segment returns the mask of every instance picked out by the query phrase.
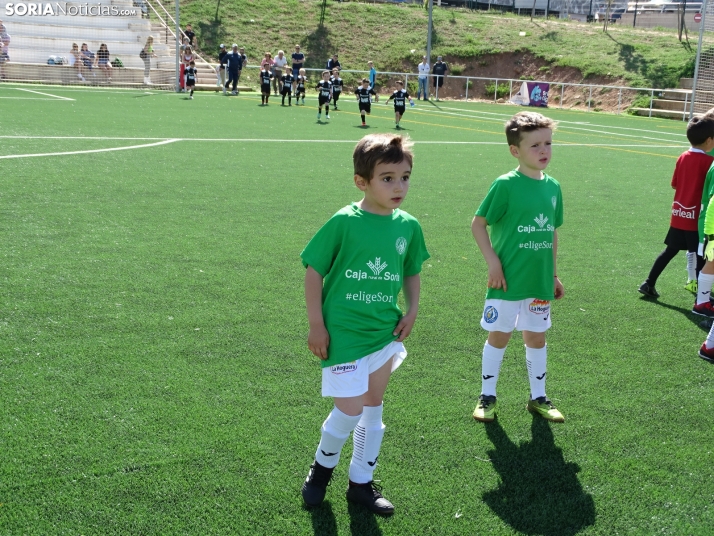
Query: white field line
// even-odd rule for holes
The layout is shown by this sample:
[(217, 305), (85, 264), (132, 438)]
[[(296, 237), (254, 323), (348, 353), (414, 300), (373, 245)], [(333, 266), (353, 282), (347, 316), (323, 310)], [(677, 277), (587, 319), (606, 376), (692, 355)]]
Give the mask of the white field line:
[(32, 100), (51, 101), (55, 101), (58, 99), (53, 98), (31, 97), (14, 97), (0, 96), (0, 99), (24, 100)]
[(59, 100), (71, 101), (75, 101), (76, 100), (71, 98), (65, 97), (63, 97), (51, 94), (28, 89), (16, 88), (17, 90), (45, 96), (52, 97)]
[(107, 148), (101, 149), (87, 150), (66, 152), (46, 153), (31, 154), (9, 155), (0, 156), (0, 159), (27, 158), (34, 157), (57, 156), (84, 154), (118, 151), (145, 148), (163, 145), (181, 141), (177, 139), (168, 139), (160, 142), (148, 144), (131, 146)]

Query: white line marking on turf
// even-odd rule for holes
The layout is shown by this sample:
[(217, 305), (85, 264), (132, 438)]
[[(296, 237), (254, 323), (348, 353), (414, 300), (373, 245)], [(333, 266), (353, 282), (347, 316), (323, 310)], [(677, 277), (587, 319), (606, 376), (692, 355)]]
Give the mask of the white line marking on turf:
[(47, 153), (31, 154), (9, 155), (0, 156), (0, 159), (25, 158), (33, 157), (56, 156), (72, 155), (118, 151), (144, 148), (153, 147), (173, 143), (182, 140), (176, 139), (170, 139), (159, 142), (150, 144), (99, 149), (67, 152)]
[(45, 93), (33, 90), (18, 88), (14, 88), (20, 91), (23, 91), (36, 94), (52, 97), (59, 100), (74, 101), (75, 101), (75, 99), (64, 97), (59, 96), (47, 93)]
[(14, 97), (0, 96), (0, 99), (4, 99), (23, 100), (33, 100), (50, 101), (54, 101), (58, 100), (54, 98), (30, 97)]

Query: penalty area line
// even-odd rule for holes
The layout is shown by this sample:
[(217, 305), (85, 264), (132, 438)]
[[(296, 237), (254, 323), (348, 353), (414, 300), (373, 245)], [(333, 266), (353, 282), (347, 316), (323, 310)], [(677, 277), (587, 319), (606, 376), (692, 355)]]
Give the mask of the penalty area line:
[(16, 155), (8, 155), (0, 156), (0, 159), (29, 158), (32, 157), (59, 156), (85, 154), (117, 151), (137, 149), (152, 147), (173, 143), (182, 140), (176, 139), (169, 139), (160, 142), (148, 144), (120, 147), (106, 148), (100, 149), (50, 153), (24, 154)]
[(55, 95), (28, 89), (19, 88), (15, 88), (16, 90), (21, 91), (37, 94), (45, 96), (52, 97), (55, 99), (60, 100), (71, 101), (75, 101), (75, 99)]

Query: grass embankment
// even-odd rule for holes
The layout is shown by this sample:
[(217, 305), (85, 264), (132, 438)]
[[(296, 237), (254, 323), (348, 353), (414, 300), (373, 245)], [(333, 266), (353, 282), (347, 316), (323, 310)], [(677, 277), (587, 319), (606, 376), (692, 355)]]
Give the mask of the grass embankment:
[[(414, 69), (425, 49), (427, 17), (426, 10), (415, 5), (366, 4), (353, 2), (329, 3), (323, 8), (320, 0), (185, 0), (181, 5), (183, 21), (192, 23), (197, 33), (201, 50), (215, 57), (220, 42), (244, 44), (253, 63), (266, 51), (276, 52), (280, 48), (290, 54), (295, 43), (300, 43), (308, 56), (307, 67), (323, 67), (331, 54), (338, 51), (344, 69), (366, 69), (366, 61), (371, 58), (380, 70), (404, 70), (410, 63)], [(696, 45), (678, 42), (675, 31), (636, 29), (615, 25), (606, 33), (598, 26), (569, 21), (536, 19), (510, 14), (492, 14), (462, 9), (444, 9), (434, 8), (433, 55), (441, 54), (455, 61), (482, 63), (491, 55), (507, 53), (525, 53), (544, 60), (543, 70), (558, 67), (576, 68), (584, 77), (599, 76), (620, 80), (633, 86), (676, 87), (680, 76), (692, 76)], [(549, 78), (557, 81), (557, 72), (551, 72)]]

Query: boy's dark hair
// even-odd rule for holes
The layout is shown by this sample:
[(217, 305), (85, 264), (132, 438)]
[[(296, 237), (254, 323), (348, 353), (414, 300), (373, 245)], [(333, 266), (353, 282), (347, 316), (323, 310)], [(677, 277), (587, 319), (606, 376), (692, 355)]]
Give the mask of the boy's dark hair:
[(190, 63), (190, 65), (195, 65), (195, 61), (193, 60), (191, 60)]
[(370, 183), (375, 168), (379, 163), (395, 164), (406, 160), (412, 167), (413, 159), (413, 153), (411, 149), (413, 145), (407, 136), (403, 137), (395, 134), (380, 133), (367, 135), (359, 141), (353, 152), (354, 173)]
[(367, 78), (363, 78), (361, 82), (362, 83), (369, 83), (369, 80)]
[(693, 117), (687, 126), (686, 135), (691, 145), (696, 146), (702, 145), (709, 138), (714, 137), (714, 117), (708, 113), (699, 117), (697, 116)]
[(540, 114), (535, 112), (519, 112), (509, 119), (505, 125), (505, 129), (508, 145), (519, 146), (523, 133), (545, 128), (550, 129), (554, 131), (556, 127), (555, 121)]

